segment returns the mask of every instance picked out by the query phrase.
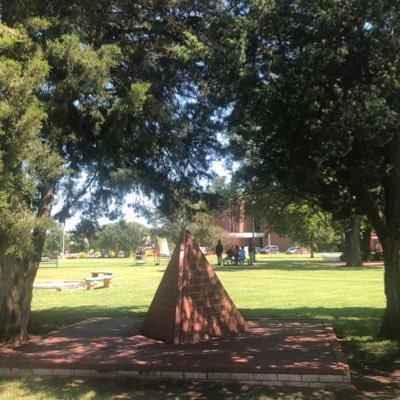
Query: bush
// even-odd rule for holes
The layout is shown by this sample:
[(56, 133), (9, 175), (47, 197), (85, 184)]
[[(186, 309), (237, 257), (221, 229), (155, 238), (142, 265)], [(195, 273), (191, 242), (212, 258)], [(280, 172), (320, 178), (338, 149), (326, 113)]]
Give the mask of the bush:
[(86, 258), (86, 253), (82, 252), (81, 251), (78, 255), (78, 258), (83, 258), (81, 259)]

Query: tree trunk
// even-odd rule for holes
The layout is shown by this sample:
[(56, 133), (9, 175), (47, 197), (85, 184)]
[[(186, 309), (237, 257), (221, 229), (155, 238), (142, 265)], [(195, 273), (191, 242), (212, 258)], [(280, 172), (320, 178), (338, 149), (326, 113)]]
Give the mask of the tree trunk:
[(371, 258), (371, 235), (372, 229), (370, 225), (368, 224), (362, 232), (362, 239), (361, 243), (362, 255), (362, 260), (365, 261), (369, 261)]
[(17, 341), (22, 342), (28, 338), (27, 325), (28, 325), (31, 307), (33, 284), (38, 266), (38, 262), (30, 262), (26, 260), (20, 260), (11, 255), (0, 254), (0, 342), (12, 342)]
[(386, 307), (380, 331), (381, 336), (388, 339), (399, 340), (400, 338), (400, 258), (399, 254), (400, 248), (400, 238), (389, 238), (384, 242), (382, 243), (384, 248), (384, 260), (385, 268), (384, 277), (386, 301)]
[[(11, 253), (9, 249), (2, 249), (0, 252), (0, 343), (10, 343), (16, 341), (22, 342), (28, 338), (28, 334), (27, 329), (30, 317), (33, 286), (40, 260), (46, 236), (46, 231), (44, 225), (39, 222), (32, 231), (32, 247), (29, 254), (26, 254), (23, 259)], [(43, 218), (50, 216), (52, 199), (54, 194), (54, 185), (49, 185), (41, 194), (41, 199), (36, 217), (38, 221)], [(12, 244), (18, 249), (18, 242)]]
[(345, 252), (346, 260), (346, 267), (362, 267), (362, 262), (360, 246), (360, 229), (361, 215), (355, 215), (352, 219), (351, 224), (351, 228), (346, 234), (346, 248)]

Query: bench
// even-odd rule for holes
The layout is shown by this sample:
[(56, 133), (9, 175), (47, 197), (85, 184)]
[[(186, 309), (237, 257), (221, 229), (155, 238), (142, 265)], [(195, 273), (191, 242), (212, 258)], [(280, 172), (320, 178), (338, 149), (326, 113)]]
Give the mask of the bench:
[(91, 273), (92, 275), (91, 277), (85, 278), (84, 279), (85, 285), (86, 283), (86, 288), (89, 290), (93, 288), (97, 282), (103, 282), (103, 288), (107, 288), (111, 287), (111, 285), (113, 274), (109, 272), (100, 272), (96, 271)]
[(235, 258), (233, 258), (225, 257), (223, 260), (223, 264), (224, 266), (226, 265), (231, 266), (246, 265), (244, 264), (250, 265), (250, 259), (240, 260), (236, 261)]
[(52, 260), (46, 257), (47, 258), (42, 258), (39, 264), (39, 267), (58, 267), (58, 259)]

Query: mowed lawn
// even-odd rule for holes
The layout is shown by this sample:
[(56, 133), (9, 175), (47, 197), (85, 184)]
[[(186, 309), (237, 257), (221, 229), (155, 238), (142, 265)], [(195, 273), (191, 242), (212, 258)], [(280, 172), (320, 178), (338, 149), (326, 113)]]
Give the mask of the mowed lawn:
[[(376, 339), (385, 304), (382, 267), (348, 268), (335, 264), (323, 263), (321, 257), (278, 255), (279, 256), (258, 255), (256, 264), (252, 266), (215, 268), (219, 278), (237, 306), (246, 318), (270, 317), (277, 318), (321, 318), (331, 323), (341, 341), (352, 368), (356, 370), (355, 376), (362, 377), (365, 371), (372, 370), (375, 379), (377, 374), (376, 363), (383, 359), (385, 366), (397, 363), (397, 347), (395, 343)], [(90, 400), (106, 399), (161, 400), (268, 400), (272, 399), (291, 400), (313, 399), (318, 400), (343, 400), (364, 398), (365, 393), (372, 395), (378, 391), (386, 399), (400, 398), (400, 388), (387, 384), (371, 387), (370, 381), (357, 381), (355, 387), (344, 390), (288, 387), (255, 387), (247, 385), (231, 385), (219, 383), (183, 382), (149, 382), (120, 378), (108, 379), (37, 377), (33, 378), (0, 378), (0, 399), (59, 400), (81, 399)], [(58, 268), (40, 268), (36, 281), (79, 280), (91, 276), (92, 271), (113, 272), (113, 287), (108, 289), (82, 290), (34, 290), (30, 331), (33, 335), (44, 334), (87, 318), (98, 316), (144, 316), (166, 268), (166, 260), (157, 266), (152, 259), (145, 266), (138, 266), (132, 259), (81, 259), (77, 260), (61, 260)], [(210, 263), (215, 266), (216, 257), (209, 257)], [(385, 369), (381, 375), (386, 379), (388, 373)]]
[[(281, 256), (259, 255), (254, 266), (225, 267), (215, 267), (216, 272), (230, 296), (246, 318), (272, 317), (281, 318), (320, 318), (332, 322), (338, 336), (373, 336), (377, 333), (385, 304), (382, 267), (348, 268), (335, 264), (323, 263), (321, 257), (279, 255)], [(81, 290), (66, 290), (62, 291), (35, 289), (32, 306), (32, 314), (30, 330), (32, 334), (41, 334), (93, 316), (143, 316), (146, 312), (164, 272), (167, 263), (164, 259), (159, 266), (155, 264), (152, 258), (144, 266), (138, 266), (133, 259), (88, 259), (60, 260), (58, 268), (39, 268), (37, 281), (65, 280), (80, 280), (91, 275), (91, 271), (105, 271), (113, 273), (113, 286), (109, 289)], [(211, 265), (215, 265), (216, 258), (212, 256), (208, 258)]]

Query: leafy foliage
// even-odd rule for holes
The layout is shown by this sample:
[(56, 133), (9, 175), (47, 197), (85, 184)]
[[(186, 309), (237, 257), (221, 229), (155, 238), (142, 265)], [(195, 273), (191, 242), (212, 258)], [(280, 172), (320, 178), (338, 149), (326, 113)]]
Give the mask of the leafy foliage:
[(262, 195), (258, 199), (257, 212), (262, 214), (270, 230), (274, 231), (283, 236), (289, 237), (295, 242), (314, 251), (322, 251), (333, 245), (337, 245), (340, 241), (341, 225), (332, 221), (332, 215), (321, 210), (305, 201), (301, 201), (281, 192), (275, 191), (275, 192)]
[(119, 222), (107, 225), (98, 232), (95, 244), (100, 249), (109, 251), (112, 250), (116, 256), (120, 251), (124, 251), (126, 255), (128, 255), (135, 251), (137, 247), (144, 245), (146, 240), (150, 233), (149, 229), (137, 223), (132, 222), (128, 223), (124, 221), (119, 221)]
[(156, 228), (155, 228), (154, 232), (157, 236), (166, 237), (173, 248), (179, 239), (181, 232), (186, 229), (190, 231), (201, 247), (202, 246), (212, 248), (214, 248), (219, 239), (224, 240), (226, 235), (223, 229), (217, 226), (214, 221), (214, 214), (199, 204), (197, 204), (198, 210), (193, 214), (186, 214), (184, 209), (177, 210), (173, 216), (162, 216), (157, 213), (153, 217)]
[(13, 253), (23, 256), (32, 249), (32, 243), (31, 232), (36, 225), (46, 223), (42, 221), (35, 221), (33, 212), (37, 211), (35, 204), (43, 180), (60, 175), (61, 171), (61, 160), (40, 137), (40, 131), (45, 113), (36, 95), (37, 90), (43, 83), (44, 79), (48, 72), (48, 66), (39, 47), (32, 42), (23, 30), (11, 29), (1, 23), (0, 28), (0, 110), (0, 238), (0, 251), (8, 253)]
[[(80, 1), (66, 3), (58, 0), (48, 1), (45, 8), (41, 0), (27, 1), (23, 0), (15, 4), (5, 4), (2, 9), (2, 20), (11, 25), (23, 24), (35, 42), (42, 46), (51, 71), (40, 95), (47, 113), (47, 122), (41, 133), (62, 156), (69, 173), (60, 186), (67, 198), (58, 217), (63, 220), (78, 208), (85, 208), (88, 215), (107, 211), (109, 204), (118, 205), (122, 200), (123, 194), (132, 191), (142, 191), (149, 196), (167, 212), (171, 211), (184, 192), (188, 196), (199, 197), (199, 192), (194, 190), (199, 175), (206, 176), (208, 156), (219, 147), (213, 129), (216, 123), (209, 120), (210, 109), (201, 101), (202, 93), (194, 76), (190, 77), (177, 52), (177, 45), (186, 40), (191, 30), (200, 31), (205, 28), (205, 20), (200, 16), (206, 9), (210, 12), (217, 7), (212, 1), (194, 6), (184, 1), (155, 4), (105, 0), (96, 5)], [(89, 189), (91, 194), (83, 196)]]
[[(226, 121), (231, 133), (232, 150), (237, 158), (245, 161), (249, 185), (265, 186), (278, 185), (333, 213), (335, 217), (347, 218), (355, 214), (367, 215), (378, 235), (385, 252), (385, 291), (387, 298), (387, 307), (382, 327), (382, 334), (390, 338), (400, 338), (400, 285), (399, 281), (400, 217), (400, 105), (397, 94), (400, 80), (399, 44), (398, 35), (400, 26), (399, 5), (397, 1), (379, 2), (372, 1), (300, 0), (269, 1), (257, 0), (238, 4), (232, 1), (232, 11), (215, 23), (221, 28), (215, 36), (215, 30), (210, 31), (209, 39), (214, 45), (214, 51), (208, 62), (208, 73), (216, 82), (220, 82), (211, 101), (229, 106), (231, 111)], [(218, 64), (220, 48), (225, 54), (232, 49), (229, 73)]]

